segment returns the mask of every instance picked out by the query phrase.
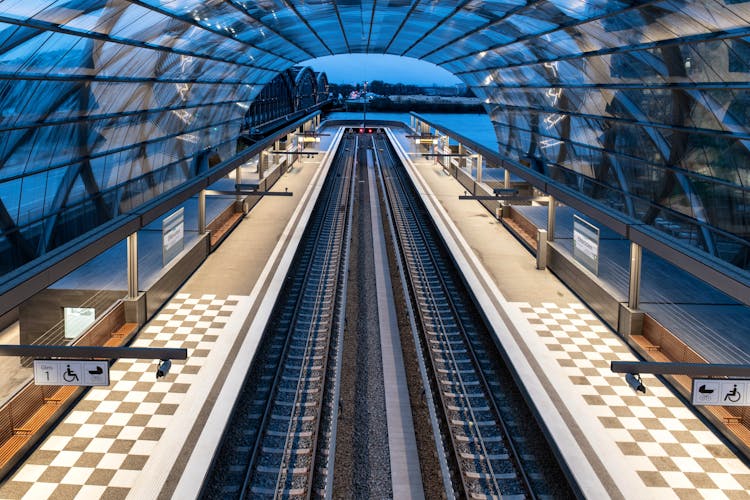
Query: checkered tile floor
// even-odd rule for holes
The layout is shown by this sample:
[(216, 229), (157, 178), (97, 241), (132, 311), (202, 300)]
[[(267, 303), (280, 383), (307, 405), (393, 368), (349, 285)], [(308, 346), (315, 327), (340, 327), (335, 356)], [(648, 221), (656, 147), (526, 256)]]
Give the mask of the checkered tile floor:
[(617, 445), (624, 461), (629, 464), (655, 498), (750, 498), (750, 471), (688, 408), (653, 376), (643, 376), (647, 395), (635, 395), (622, 376), (611, 372), (609, 368), (611, 360), (636, 360), (629, 347), (581, 304), (560, 305), (552, 303), (537, 304), (515, 303), (577, 390), (579, 395)]
[(178, 294), (141, 332), (133, 345), (140, 347), (183, 347), (188, 349), (188, 360), (173, 361), (170, 373), (158, 382), (155, 378), (156, 361), (119, 360), (110, 368), (110, 387), (92, 388), (10, 479), (0, 487), (0, 498), (57, 499), (124, 498), (129, 492), (191, 385), (199, 374), (212, 347), (238, 304), (236, 297), (220, 298), (210, 294), (192, 298), (189, 294)]

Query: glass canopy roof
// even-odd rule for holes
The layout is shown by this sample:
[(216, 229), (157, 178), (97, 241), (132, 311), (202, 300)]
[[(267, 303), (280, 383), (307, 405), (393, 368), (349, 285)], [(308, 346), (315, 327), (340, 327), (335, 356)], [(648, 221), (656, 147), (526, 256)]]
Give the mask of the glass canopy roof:
[(196, 175), (195, 158), (211, 149), (224, 160), (233, 154), (246, 108), (275, 75), (301, 61), (332, 54), (365, 52), (394, 54), (430, 61), (461, 77), (483, 101), (495, 127), (500, 154), (742, 269), (750, 268), (750, 0), (632, 0), (381, 1), (99, 0), (4, 0), (0, 5), (0, 248), (18, 266), (94, 226), (134, 208)]

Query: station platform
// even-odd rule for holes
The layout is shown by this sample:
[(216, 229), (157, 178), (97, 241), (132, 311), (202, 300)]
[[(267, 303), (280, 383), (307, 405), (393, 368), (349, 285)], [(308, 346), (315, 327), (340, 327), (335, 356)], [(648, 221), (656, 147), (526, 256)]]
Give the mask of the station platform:
[[(281, 177), (273, 189), (292, 191), (293, 197), (264, 197), (150, 322), (143, 326), (132, 346), (188, 348), (188, 360), (173, 362), (168, 376), (156, 381), (156, 361), (117, 360), (110, 369), (110, 386), (90, 389), (0, 488), (0, 499), (59, 499), (194, 497), (200, 492), (201, 483), (256, 348), (322, 184), (333, 154), (301, 159)], [(330, 148), (337, 139), (334, 135), (321, 141), (321, 150)]]
[(610, 362), (614, 360), (637, 360), (636, 356), (625, 342), (609, 328), (548, 270), (537, 270), (535, 259), (509, 231), (476, 201), (458, 200), (465, 190), (432, 159), (425, 159), (404, 131), (392, 135), (401, 148), (400, 152), (421, 195), (510, 360), (563, 458), (586, 498), (750, 498), (750, 469), (686, 403), (654, 376), (643, 375), (646, 395), (637, 395), (629, 386), (622, 375), (610, 372)]
[[(185, 347), (189, 352), (188, 361), (173, 363), (171, 373), (157, 381), (154, 362), (119, 360), (112, 366), (110, 387), (91, 389), (7, 481), (0, 485), (0, 498), (195, 498), (258, 342), (296, 244), (323, 178), (327, 156), (304, 160), (280, 178), (276, 187), (294, 192), (296, 196), (263, 198), (161, 311), (141, 331), (134, 346)], [(438, 165), (417, 155), (403, 131), (394, 135), (421, 194), (485, 313), (573, 477), (586, 498), (750, 498), (750, 468), (678, 397), (655, 377), (643, 376), (647, 395), (636, 395), (620, 375), (609, 372), (610, 360), (636, 360), (632, 350), (550, 272), (536, 270), (534, 257), (477, 202), (458, 200), (464, 189)]]

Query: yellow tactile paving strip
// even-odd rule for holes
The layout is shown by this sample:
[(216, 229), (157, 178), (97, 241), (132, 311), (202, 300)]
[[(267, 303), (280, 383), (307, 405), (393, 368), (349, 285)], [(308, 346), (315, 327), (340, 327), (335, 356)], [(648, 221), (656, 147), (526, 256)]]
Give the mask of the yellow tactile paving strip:
[(622, 376), (610, 371), (611, 360), (636, 360), (628, 346), (581, 303), (561, 304), (545, 302), (539, 304), (513, 303), (525, 317), (577, 390), (577, 394), (596, 416), (604, 431), (614, 439), (625, 463), (629, 464), (654, 498), (750, 498), (750, 470), (672, 392), (651, 375), (642, 377), (648, 393), (638, 396), (627, 384)]
[(92, 388), (8, 481), (0, 487), (0, 498), (55, 499), (125, 498), (135, 484), (149, 457), (160, 443), (160, 439), (191, 386), (196, 380), (214, 344), (222, 334), (235, 334), (222, 331), (238, 305), (237, 297), (219, 298), (213, 295), (194, 296), (178, 293), (143, 330), (133, 345), (139, 347), (171, 347), (188, 349), (188, 360), (173, 361), (170, 374), (156, 381), (156, 361), (119, 360), (110, 369), (110, 387)]

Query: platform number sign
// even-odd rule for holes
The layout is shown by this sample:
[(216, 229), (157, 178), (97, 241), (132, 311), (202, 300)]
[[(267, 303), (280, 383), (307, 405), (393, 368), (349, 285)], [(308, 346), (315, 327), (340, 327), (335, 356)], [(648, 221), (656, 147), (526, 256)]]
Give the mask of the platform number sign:
[(34, 360), (34, 382), (36, 385), (79, 386), (109, 386), (109, 361), (61, 360), (57, 360)]
[(693, 379), (692, 403), (695, 405), (739, 406), (745, 406), (750, 405), (750, 394), (747, 393), (750, 388), (750, 380), (744, 379)]

